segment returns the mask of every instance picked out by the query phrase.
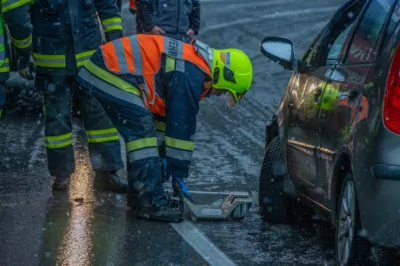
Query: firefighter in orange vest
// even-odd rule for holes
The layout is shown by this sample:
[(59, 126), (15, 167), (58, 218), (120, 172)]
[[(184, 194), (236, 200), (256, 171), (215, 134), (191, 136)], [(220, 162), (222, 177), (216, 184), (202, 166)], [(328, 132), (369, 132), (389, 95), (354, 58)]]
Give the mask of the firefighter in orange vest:
[[(160, 155), (158, 144), (164, 142), (167, 161), (166, 175), (172, 179), (175, 196), (183, 198), (186, 187), (184, 180), (187, 178), (194, 148), (194, 138), (196, 130), (196, 117), (199, 110), (199, 101), (207, 96), (225, 94), (227, 104), (233, 108), (250, 88), (253, 74), (251, 61), (245, 53), (236, 49), (215, 50), (197, 40), (189, 44), (165, 36), (138, 34), (119, 39), (100, 46), (78, 75), (77, 80), (81, 89), (91, 92), (104, 107), (113, 123), (125, 140), (128, 162), (128, 180), (131, 191), (128, 195), (128, 207), (138, 207), (138, 216), (145, 219), (178, 222), (182, 220), (182, 212), (168, 207), (168, 201), (162, 185), (161, 174)], [(165, 118), (165, 137), (156, 133), (156, 127), (153, 121), (153, 114)]]

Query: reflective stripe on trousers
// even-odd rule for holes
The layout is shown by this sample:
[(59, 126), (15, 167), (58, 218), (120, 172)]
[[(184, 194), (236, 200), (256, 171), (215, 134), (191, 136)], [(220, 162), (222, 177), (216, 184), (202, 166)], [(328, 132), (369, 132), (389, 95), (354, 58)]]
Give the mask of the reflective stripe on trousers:
[(190, 141), (182, 140), (177, 139), (166, 136), (165, 138), (166, 152), (166, 156), (179, 160), (191, 161), (194, 148), (194, 142)]
[(104, 31), (105, 32), (107, 32), (115, 30), (123, 30), (122, 26), (122, 22), (121, 18), (108, 18), (110, 19), (103, 20), (102, 23)]
[[(35, 53), (33, 53), (33, 57), (36, 65), (41, 67), (54, 68), (65, 68), (66, 66), (66, 56), (64, 55), (50, 55)], [(92, 50), (84, 52), (78, 53), (75, 56), (76, 63), (77, 67), (80, 67), (84, 65), (88, 62), (90, 58), (96, 50)]]
[(116, 128), (112, 128), (108, 129), (88, 130), (86, 130), (86, 133), (88, 138), (88, 142), (91, 143), (99, 143), (113, 141), (117, 141), (119, 140), (119, 136), (118, 132)]
[(161, 149), (161, 147), (165, 146), (165, 136), (166, 126), (165, 122), (155, 119), (154, 121), (156, 129), (156, 134), (158, 142), (158, 145)]
[(0, 66), (0, 73), (5, 73), (10, 72), (9, 60), (7, 57)]
[(54, 149), (61, 148), (71, 145), (72, 145), (73, 141), (73, 139), (72, 132), (70, 132), (65, 134), (56, 136), (46, 136), (45, 138), (45, 142), (46, 148)]
[(27, 48), (31, 45), (32, 41), (32, 35), (31, 35), (27, 38), (22, 40), (18, 40), (14, 38), (13, 41), (14, 44), (16, 48), (23, 49)]
[(42, 67), (57, 68), (65, 68), (66, 66), (66, 59), (65, 55), (47, 55), (35, 53), (33, 53), (33, 57), (34, 59), (35, 65)]
[(153, 137), (149, 137), (151, 138), (146, 138), (134, 140), (127, 143), (126, 144), (126, 148), (128, 156), (128, 159), (131, 163), (136, 161), (148, 158), (158, 157), (159, 155), (157, 142), (157, 138)]

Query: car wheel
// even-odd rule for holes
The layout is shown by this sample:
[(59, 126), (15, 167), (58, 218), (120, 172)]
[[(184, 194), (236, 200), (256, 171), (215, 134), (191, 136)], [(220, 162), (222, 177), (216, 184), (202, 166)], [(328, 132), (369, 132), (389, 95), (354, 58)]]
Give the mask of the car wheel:
[(266, 150), (259, 179), (259, 199), (260, 213), (262, 220), (272, 223), (286, 223), (288, 220), (288, 200), (284, 193), (283, 184), (279, 179), (279, 177), (275, 176), (273, 172), (273, 167), (280, 161), (280, 141), (278, 135), (272, 139)]
[(351, 171), (346, 176), (343, 182), (337, 208), (335, 241), (336, 251), (336, 257), (337, 265), (343, 266), (362, 265), (369, 252), (370, 246), (368, 241), (360, 236), (361, 224), (357, 201), (354, 181)]

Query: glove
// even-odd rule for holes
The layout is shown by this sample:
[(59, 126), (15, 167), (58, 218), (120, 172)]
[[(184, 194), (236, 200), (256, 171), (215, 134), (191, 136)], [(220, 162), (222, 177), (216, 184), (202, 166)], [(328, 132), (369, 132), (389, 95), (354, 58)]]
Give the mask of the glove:
[(20, 56), (18, 60), (17, 66), (17, 70), (20, 76), (28, 80), (33, 80), (34, 78), (33, 74), (36, 70), (35, 64), (34, 64), (32, 56)]
[(162, 182), (164, 183), (170, 180), (169, 179), (169, 178), (166, 173), (167, 163), (167, 162), (165, 157), (161, 157), (161, 168), (162, 178)]
[(178, 194), (181, 193), (182, 193), (184, 197), (188, 199), (189, 201), (193, 203), (194, 201), (192, 196), (188, 189), (187, 185), (185, 183), (181, 178), (177, 177), (172, 177), (172, 184), (174, 192)]

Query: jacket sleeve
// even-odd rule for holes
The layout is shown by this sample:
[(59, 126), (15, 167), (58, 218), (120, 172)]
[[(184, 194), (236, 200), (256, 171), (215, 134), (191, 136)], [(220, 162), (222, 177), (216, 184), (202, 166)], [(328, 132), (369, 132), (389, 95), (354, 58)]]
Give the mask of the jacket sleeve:
[(201, 5), (199, 0), (193, 0), (193, 7), (192, 12), (190, 16), (190, 24), (189, 28), (193, 29), (195, 32), (195, 34), (198, 34), (200, 29), (200, 15)]
[(102, 24), (105, 33), (106, 41), (110, 41), (124, 37), (123, 36), (123, 30), (121, 17), (121, 13), (118, 8), (117, 1), (113, 0), (94, 0), (98, 14)]
[(31, 0), (1, 0), (1, 10), (6, 24), (8, 28), (18, 55), (21, 56), (29, 56), (31, 52), (32, 44), (32, 27), (30, 14), (30, 10)]
[(148, 32), (155, 26), (153, 21), (152, 12), (152, 0), (136, 0), (137, 10), (137, 17), (145, 31)]

